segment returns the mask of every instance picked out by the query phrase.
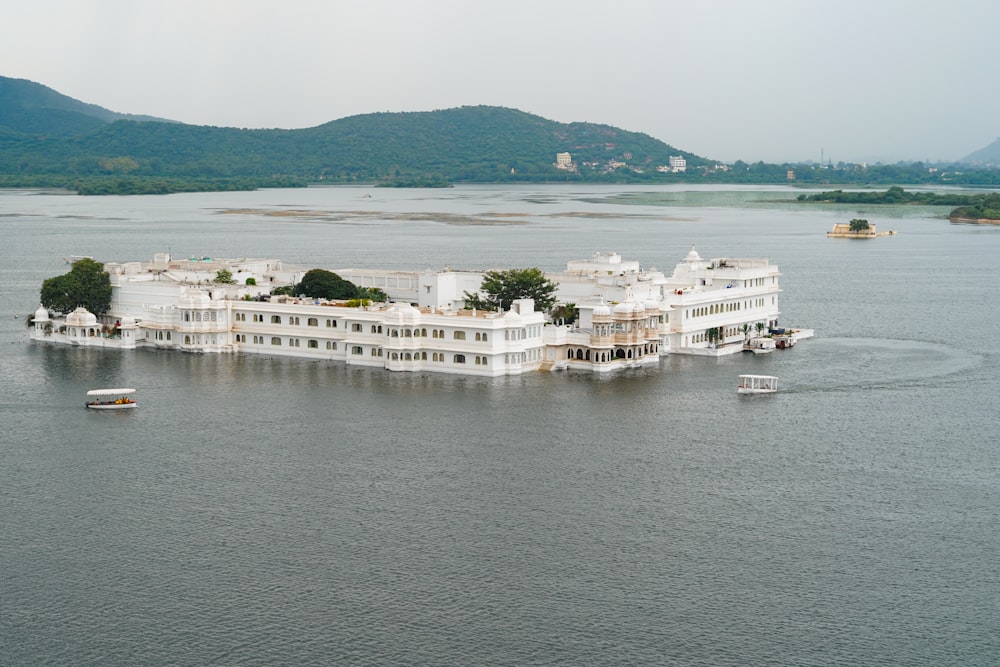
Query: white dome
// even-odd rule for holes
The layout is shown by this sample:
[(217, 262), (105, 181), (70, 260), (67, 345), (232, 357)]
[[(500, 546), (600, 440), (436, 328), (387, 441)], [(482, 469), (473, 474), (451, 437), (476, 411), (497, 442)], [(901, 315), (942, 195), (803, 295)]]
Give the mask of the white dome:
[(611, 308), (604, 304), (596, 306), (593, 310), (593, 317), (603, 317), (608, 318), (612, 316), (612, 312)]
[(631, 314), (633, 311), (633, 304), (630, 302), (623, 302), (616, 305), (614, 309), (614, 314)]
[(685, 261), (690, 262), (699, 262), (703, 260), (692, 245), (692, 247), (685, 259)]
[(96, 316), (81, 306), (77, 308), (66, 316), (66, 324), (70, 326), (91, 326), (96, 325), (97, 321)]
[(415, 323), (419, 321), (420, 311), (408, 303), (395, 302), (386, 310), (386, 316), (389, 321), (396, 323)]
[(34, 322), (44, 322), (50, 320), (48, 312), (48, 309), (41, 305), (37, 309), (34, 314)]
[(646, 311), (660, 311), (660, 303), (655, 301), (647, 301), (644, 306)]
[(124, 315), (120, 320), (120, 326), (132, 326), (136, 325), (136, 321), (134, 317), (130, 315)]

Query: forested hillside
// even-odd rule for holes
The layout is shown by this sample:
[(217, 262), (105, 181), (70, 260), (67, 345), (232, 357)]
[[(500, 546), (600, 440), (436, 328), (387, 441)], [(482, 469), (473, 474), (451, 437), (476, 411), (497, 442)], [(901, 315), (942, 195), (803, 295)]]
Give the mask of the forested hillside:
[[(121, 114), (75, 100), (37, 83), (0, 76), (0, 187), (67, 187), (84, 194), (126, 194), (303, 186), (309, 183), (366, 183), (401, 186), (440, 186), (458, 182), (696, 182), (892, 185), (897, 184), (1000, 185), (1000, 170), (989, 167), (938, 168), (918, 163), (888, 165), (838, 164), (776, 164), (737, 162), (724, 166), (644, 134), (586, 122), (560, 123), (508, 107), (472, 106), (424, 112), (366, 114), (340, 119), (313, 128), (257, 130), (189, 125), (147, 117)], [(665, 170), (671, 156), (685, 157), (687, 171)], [(556, 168), (556, 154), (568, 152), (573, 162), (565, 169)]]
[[(97, 177), (162, 178), (290, 178), (329, 182), (483, 181), (564, 179), (583, 174), (607, 174), (614, 161), (625, 174), (639, 174), (667, 163), (670, 155), (684, 155), (691, 167), (708, 162), (694, 154), (682, 152), (647, 135), (589, 123), (559, 123), (513, 109), (479, 106), (426, 112), (369, 114), (340, 119), (312, 128), (296, 130), (254, 130), (187, 125), (126, 117), (67, 97), (37, 83), (0, 77), (0, 174), (9, 178), (74, 179)], [(556, 170), (554, 166), (557, 152), (570, 152), (578, 172)]]

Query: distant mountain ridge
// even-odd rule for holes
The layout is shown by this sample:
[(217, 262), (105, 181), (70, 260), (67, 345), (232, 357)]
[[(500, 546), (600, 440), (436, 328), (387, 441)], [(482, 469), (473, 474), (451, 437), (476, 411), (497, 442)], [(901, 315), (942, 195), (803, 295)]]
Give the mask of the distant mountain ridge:
[(65, 174), (79, 176), (124, 174), (179, 177), (265, 177), (280, 175), (337, 182), (429, 178), (451, 181), (483, 181), (563, 179), (573, 172), (555, 170), (556, 153), (569, 152), (576, 168), (597, 171), (617, 162), (635, 175), (668, 163), (670, 156), (684, 156), (692, 167), (710, 162), (641, 133), (593, 123), (560, 123), (510, 108), (474, 106), (424, 112), (374, 113), (339, 119), (312, 128), (255, 130), (188, 125), (155, 118), (116, 113), (63, 95), (43, 85), (24, 80), (0, 77), (0, 173)]
[(987, 146), (971, 153), (959, 161), (964, 164), (981, 165), (1000, 165), (1000, 138), (998, 138)]
[(164, 119), (147, 116), (117, 113), (94, 104), (88, 104), (62, 94), (44, 85), (27, 80), (0, 76), (0, 131), (6, 134), (40, 134), (50, 136), (81, 136), (97, 130), (105, 124), (119, 120), (172, 122)]

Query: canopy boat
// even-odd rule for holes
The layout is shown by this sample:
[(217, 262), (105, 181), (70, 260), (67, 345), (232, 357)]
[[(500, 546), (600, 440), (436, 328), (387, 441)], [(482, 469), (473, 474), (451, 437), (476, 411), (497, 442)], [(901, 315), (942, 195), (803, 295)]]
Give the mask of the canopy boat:
[(98, 389), (87, 391), (87, 398), (86, 407), (90, 409), (126, 409), (135, 408), (137, 404), (134, 397), (136, 390), (133, 388), (111, 388), (107, 389)]
[(753, 352), (755, 354), (764, 354), (773, 352), (776, 348), (776, 344), (774, 339), (770, 337), (761, 336), (751, 338), (744, 346), (744, 350)]
[(739, 375), (738, 394), (776, 393), (778, 389), (778, 379), (776, 376), (752, 375)]

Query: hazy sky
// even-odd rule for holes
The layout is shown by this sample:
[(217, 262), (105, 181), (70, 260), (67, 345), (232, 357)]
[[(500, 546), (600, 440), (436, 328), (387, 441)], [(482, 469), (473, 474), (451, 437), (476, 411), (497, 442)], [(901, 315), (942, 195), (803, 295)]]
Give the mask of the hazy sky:
[(0, 15), (0, 75), (33, 80), (75, 98), (121, 112), (152, 115), (194, 124), (245, 127), (301, 128), (352, 115), (381, 111), (422, 111), (480, 104), (512, 107), (561, 122), (590, 121), (648, 134), (681, 149), (724, 161), (842, 160), (847, 161), (945, 160), (959, 158), (992, 142), (1000, 133), (998, 71), (1000, 63), (1000, 0), (534, 0), (36, 0), (7, 3)]

